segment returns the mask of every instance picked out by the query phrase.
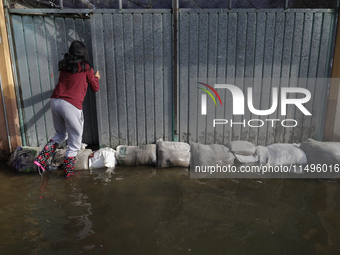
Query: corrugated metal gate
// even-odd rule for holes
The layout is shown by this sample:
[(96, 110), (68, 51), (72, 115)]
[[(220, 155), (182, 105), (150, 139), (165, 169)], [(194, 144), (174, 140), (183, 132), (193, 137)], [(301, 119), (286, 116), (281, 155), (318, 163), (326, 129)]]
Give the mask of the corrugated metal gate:
[[(179, 87), (179, 140), (187, 142), (191, 141), (203, 143), (225, 143), (231, 140), (247, 140), (260, 145), (270, 144), (276, 142), (299, 142), (309, 137), (322, 139), (323, 126), (325, 116), (324, 112), (327, 104), (328, 88), (328, 83), (302, 81), (296, 78), (322, 78), (329, 77), (330, 62), (333, 53), (331, 47), (334, 39), (333, 32), (336, 16), (335, 10), (325, 9), (267, 9), (263, 10), (251, 9), (209, 9), (205, 10), (193, 9), (179, 9), (179, 75), (178, 79)], [(224, 84), (233, 84), (242, 89), (246, 97), (246, 87), (253, 87), (253, 100), (256, 109), (269, 109), (271, 104), (271, 87), (282, 87), (286, 86), (307, 88), (312, 94), (312, 99), (305, 105), (309, 109), (313, 109), (312, 117), (302, 115), (301, 111), (292, 106), (288, 107), (286, 119), (295, 119), (299, 122), (296, 128), (283, 128), (278, 125), (272, 127), (270, 122), (260, 127), (251, 127), (239, 124), (231, 126), (226, 124), (213, 127), (213, 119), (224, 119), (242, 123), (251, 119), (280, 119), (277, 113), (270, 116), (253, 116), (248, 109), (242, 117), (232, 115), (233, 103), (231, 93), (224, 89), (217, 90), (223, 102), (223, 107), (219, 105), (215, 106), (213, 101), (208, 99), (207, 115), (201, 115), (201, 98), (202, 90), (197, 89), (197, 82), (209, 83), (212, 87), (215, 83)]]
[[(257, 144), (270, 144), (274, 142), (298, 142), (308, 137), (322, 138), (324, 114), (328, 90), (327, 83), (302, 81), (295, 78), (321, 78), (328, 77), (331, 61), (337, 12), (332, 9), (203, 9), (180, 9), (176, 15), (169, 9), (131, 9), (127, 10), (91, 10), (91, 19), (11, 15), (23, 109), (26, 126), (25, 131), (27, 144), (33, 146), (44, 144), (53, 134), (49, 103), (49, 97), (57, 81), (57, 64), (73, 39), (83, 40), (90, 51), (92, 46), (94, 68), (101, 71), (101, 90), (95, 95), (89, 94), (84, 105), (85, 125), (83, 142), (114, 147), (120, 144), (137, 145), (155, 142), (159, 137), (166, 140), (191, 141), (205, 143), (225, 143), (230, 140), (248, 140)], [(231, 116), (232, 100), (230, 93), (219, 91), (223, 102), (223, 107), (216, 106), (208, 99), (208, 113), (205, 117), (200, 114), (201, 90), (197, 89), (197, 82), (234, 84), (244, 91), (247, 86), (254, 87), (254, 102), (258, 102), (257, 109), (268, 109), (270, 105), (270, 93), (273, 86), (305, 87), (312, 92), (312, 100), (308, 103), (313, 112), (313, 117), (305, 117), (294, 108), (288, 108), (287, 118), (297, 118), (301, 124), (293, 129), (284, 129), (278, 126), (272, 127), (268, 124), (260, 128), (221, 125), (214, 128), (211, 123), (213, 118), (230, 119), (241, 122), (243, 118)], [(251, 81), (251, 85), (247, 85), (247, 78), (273, 78), (273, 80)], [(244, 119), (257, 118), (246, 111)], [(276, 113), (270, 118), (278, 118)], [(277, 81), (281, 77), (287, 79)]]
[(99, 137), (100, 146), (108, 146), (115, 147), (120, 144), (135, 145), (153, 143), (158, 139), (172, 140), (173, 92), (172, 30), (172, 23), (170, 10), (108, 10), (109, 13), (96, 13), (91, 17), (92, 27), (92, 40), (95, 69), (102, 70), (101, 89), (96, 95), (97, 105)]
[[(63, 58), (63, 54), (67, 52), (72, 41), (76, 39), (84, 42), (88, 49), (91, 57), (92, 53), (90, 20), (78, 18), (49, 17), (26, 15), (17, 15), (11, 14), (11, 21), (12, 25), (15, 49), (16, 61), (20, 92), (18, 95), (22, 104), (22, 112), (24, 120), (25, 137), (23, 142), (30, 146), (43, 146), (54, 134), (54, 130), (50, 108), (50, 97), (56, 84), (57, 84), (59, 75), (58, 68), (58, 62)], [(98, 144), (98, 134), (96, 114), (95, 94), (88, 90), (84, 103), (84, 116), (85, 122), (83, 138), (83, 142), (90, 144)]]

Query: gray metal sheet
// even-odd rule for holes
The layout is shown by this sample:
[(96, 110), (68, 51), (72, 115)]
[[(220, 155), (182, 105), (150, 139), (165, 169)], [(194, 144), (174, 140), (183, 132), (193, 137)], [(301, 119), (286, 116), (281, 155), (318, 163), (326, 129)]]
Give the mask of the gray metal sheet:
[[(109, 136), (104, 138), (108, 140), (103, 142), (100, 138), (100, 144), (104, 145), (109, 141), (108, 145), (117, 146), (118, 138), (118, 128), (117, 109), (116, 104), (117, 104), (116, 81), (115, 49), (111, 46), (114, 45), (113, 28), (113, 19), (112, 14), (104, 14), (102, 18), (104, 26), (103, 35), (105, 37), (98, 37), (102, 40), (104, 40), (105, 62), (105, 69), (100, 71), (100, 73), (105, 72), (107, 88), (98, 94), (98, 100), (99, 100), (103, 100), (103, 103), (108, 105), (102, 110), (99, 106), (99, 101), (98, 102), (98, 111), (105, 111), (105, 115), (98, 115), (98, 119), (100, 122), (100, 133), (102, 135), (101, 126), (105, 125), (109, 125), (110, 129), (106, 131)], [(95, 47), (99, 47), (99, 44), (95, 46)], [(100, 61), (100, 59), (96, 59), (96, 61)], [(107, 99), (105, 95), (107, 91)], [(109, 70), (107, 73), (105, 70)], [(94, 19), (101, 17), (99, 16)], [(101, 119), (104, 118), (104, 120)]]
[[(281, 81), (281, 70), (283, 65), (284, 57), (285, 52), (283, 54), (284, 46), (284, 39), (291, 41), (293, 37), (289, 33), (285, 33), (285, 29), (286, 15), (283, 13), (279, 13), (276, 15), (275, 26), (275, 33), (274, 40), (272, 72), (271, 89), (271, 95), (273, 87), (280, 89)], [(267, 123), (268, 130), (266, 138), (266, 144), (275, 143), (276, 133), (279, 129), (277, 123), (269, 122), (271, 123)], [(269, 116), (269, 119), (278, 119), (280, 113), (276, 111)], [(291, 55), (289, 51), (287, 54)]]
[[(193, 14), (189, 16), (188, 14), (179, 14), (185, 16), (186, 16), (186, 20), (181, 19), (184, 23), (187, 19), (189, 22), (189, 26), (184, 27), (185, 25), (183, 23), (183, 28), (184, 28), (182, 32), (187, 33), (189, 44), (195, 47), (188, 47), (187, 64), (187, 71), (185, 74), (187, 79), (188, 87), (188, 92), (190, 96), (188, 116), (188, 140), (191, 142), (197, 142), (198, 137), (197, 126), (197, 122), (200, 115), (200, 95), (198, 87), (202, 87), (197, 84), (197, 72), (198, 50), (197, 46), (198, 40), (198, 14)], [(186, 45), (182, 45), (183, 47), (187, 47)], [(182, 40), (183, 36), (179, 38)]]
[(190, 125), (189, 121), (188, 112), (188, 108), (190, 103), (189, 98), (189, 90), (188, 92), (189, 84), (188, 85), (189, 77), (189, 72), (188, 68), (189, 66), (188, 62), (189, 44), (188, 38), (190, 33), (189, 30), (189, 25), (188, 21), (189, 15), (187, 14), (180, 14), (179, 31), (179, 49), (180, 53), (178, 62), (179, 68), (179, 95), (178, 93), (179, 101), (179, 133), (182, 135), (179, 137), (179, 141), (188, 141), (188, 125)]
[[(321, 33), (323, 14), (321, 13), (317, 13), (313, 15), (313, 22), (311, 35), (309, 63), (308, 69), (307, 78), (316, 78), (317, 76), (319, 53), (321, 37)], [(311, 126), (313, 118), (314, 119), (319, 117), (316, 116), (320, 116), (320, 112), (318, 113), (313, 111), (313, 105), (318, 105), (323, 101), (321, 100), (315, 100), (315, 94), (316, 80), (308, 80), (306, 87), (313, 95), (313, 99), (305, 104), (305, 107), (311, 111), (313, 115), (311, 116), (303, 116), (303, 122), (304, 124), (301, 129), (301, 140), (305, 140), (310, 137), (317, 140), (317, 134), (319, 130), (315, 130), (316, 125)], [(316, 106), (314, 109), (318, 109), (318, 106)]]
[[(36, 16), (29, 16), (11, 15), (12, 26), (14, 38), (14, 47), (18, 71), (19, 85), (21, 93), (22, 107), (22, 111), (25, 122), (25, 128), (26, 144), (30, 146), (43, 146), (54, 134), (54, 130), (50, 108), (50, 96), (58, 81), (59, 74), (58, 67), (58, 62), (63, 58), (63, 54), (67, 51), (70, 44), (75, 38), (85, 42), (86, 46), (91, 49), (91, 44), (87, 45), (90, 38), (90, 34), (86, 32), (84, 19), (64, 18), (59, 18)], [(94, 144), (98, 143), (98, 138), (96, 118), (96, 113), (90, 112), (93, 107), (89, 106), (95, 104), (94, 94), (92, 98), (86, 97), (83, 105), (85, 122), (84, 129), (83, 142), (90, 144)]]
[[(226, 83), (238, 86), (236, 83), (236, 73), (237, 51), (237, 35), (238, 17), (237, 13), (229, 13), (228, 16), (227, 53), (227, 64)], [(230, 126), (230, 123), (240, 122), (241, 120), (240, 116), (233, 116), (232, 112), (232, 108), (229, 104), (225, 103), (224, 106), (226, 109), (226, 114), (224, 119), (226, 119), (230, 122), (225, 125), (226, 131), (225, 129), (226, 138), (224, 142), (231, 141), (233, 137), (238, 137), (241, 129), (241, 125), (236, 125)], [(226, 93), (226, 102), (232, 102), (233, 100), (230, 92), (228, 90)], [(211, 123), (208, 124), (211, 126)]]
[[(247, 13), (241, 13), (236, 16), (235, 14), (237, 27), (235, 37), (236, 42), (235, 51), (235, 79), (234, 84), (238, 87), (243, 91), (245, 86), (244, 82), (245, 68), (245, 60), (246, 54), (245, 56), (246, 42), (246, 38), (247, 29), (246, 31), (247, 21)], [(243, 124), (239, 125), (235, 125), (232, 129), (234, 140), (239, 140), (241, 136), (243, 128), (244, 128)], [(236, 115), (232, 117), (235, 123), (243, 123), (244, 119), (243, 116)], [(231, 21), (228, 23), (232, 22), (234, 21)]]
[(131, 13), (98, 13), (91, 16), (93, 38), (92, 42), (95, 68), (99, 69), (102, 74), (100, 92), (97, 96), (97, 105), (99, 137), (99, 145), (114, 147), (124, 144), (129, 145), (138, 145), (156, 142), (157, 138), (172, 139), (172, 122), (173, 100), (172, 75), (171, 18), (170, 14), (133, 12)]
[[(256, 43), (255, 45), (256, 37), (256, 24), (257, 26), (256, 20), (257, 18), (255, 13), (250, 13), (246, 16), (248, 16), (247, 23), (246, 54), (245, 63), (245, 81), (244, 92), (246, 91), (247, 87), (252, 87), (252, 82), (249, 80), (254, 77), (254, 71), (255, 53), (255, 49)], [(251, 129), (248, 125), (244, 125), (246, 126), (242, 127), (242, 131), (241, 140), (248, 140), (250, 139)], [(252, 118), (251, 117), (251, 113), (248, 109), (248, 107), (245, 107), (244, 117), (243, 119), (247, 121)], [(230, 100), (226, 101), (226, 105), (228, 101)], [(233, 138), (229, 138), (230, 140)]]
[[(261, 89), (261, 93), (262, 97), (260, 101), (260, 108), (258, 109), (265, 110), (270, 109), (272, 105), (272, 89), (271, 91), (272, 85), (272, 80), (271, 80), (273, 69), (273, 58), (275, 34), (276, 17), (275, 13), (269, 13), (266, 15), (265, 30), (265, 42), (264, 46), (263, 69), (263, 75), (262, 73), (263, 79)], [(266, 119), (270, 119), (268, 115), (258, 117), (265, 123), (263, 127), (259, 128), (258, 142), (256, 143), (259, 145), (266, 145), (268, 138), (267, 140), (268, 133), (272, 133), (274, 131), (266, 120)]]
[(134, 67), (135, 71), (136, 95), (136, 103), (137, 107), (136, 112), (136, 122), (138, 123), (137, 134), (137, 143), (143, 145), (141, 144), (146, 144), (146, 122), (145, 115), (146, 117), (145, 102), (145, 90), (144, 85), (145, 87), (144, 78), (144, 58), (143, 35), (143, 25), (142, 21), (143, 17), (141, 14), (134, 14), (133, 17), (133, 21), (135, 25), (134, 28), (134, 41), (135, 63)]
[(136, 102), (135, 97), (136, 99), (135, 88), (135, 81), (134, 72), (135, 74), (134, 65), (134, 55), (133, 32), (133, 19), (132, 15), (123, 15), (124, 43), (124, 57), (125, 71), (126, 97), (127, 125), (128, 145), (132, 145), (137, 144), (137, 140), (136, 136), (137, 132), (136, 111)]
[(28, 127), (35, 125), (37, 134), (37, 146), (43, 146), (47, 139), (46, 136), (45, 124), (43, 110), (44, 112), (41, 97), (40, 79), (39, 72), (39, 68), (38, 64), (37, 57), (36, 36), (34, 32), (34, 24), (33, 17), (28, 16), (24, 16), (23, 19), (24, 35), (26, 46), (26, 50), (29, 73), (30, 87), (31, 96), (26, 100), (30, 100), (33, 108), (34, 117), (29, 120), (25, 119)]
[[(116, 71), (116, 77), (117, 101), (118, 123), (118, 132), (119, 136), (118, 138), (119, 144), (126, 144), (126, 146), (128, 142), (127, 131), (127, 121), (126, 98), (126, 91), (125, 72), (124, 53), (123, 30), (123, 16), (120, 14), (113, 14), (113, 20), (114, 42), (115, 53)], [(101, 100), (98, 101), (98, 107), (104, 108), (107, 106), (101, 104)], [(93, 53), (96, 54), (96, 48), (93, 47)], [(103, 130), (107, 128), (106, 126), (102, 126)]]
[(24, 124), (26, 136), (26, 144), (33, 146), (37, 146), (38, 142), (37, 138), (36, 127), (34, 121), (34, 115), (33, 106), (31, 100), (31, 93), (28, 64), (26, 51), (26, 47), (24, 35), (24, 31), (22, 17), (18, 15), (12, 15), (11, 19), (12, 23), (14, 40), (16, 53), (16, 63), (17, 61), (19, 80), (18, 78), (19, 85), (21, 89), (21, 97), (23, 110)]
[[(179, 135), (180, 141), (196, 141), (202, 143), (225, 143), (230, 140), (247, 140), (259, 145), (265, 145), (277, 142), (300, 142), (308, 137), (321, 138), (323, 125), (322, 121), (327, 92), (327, 84), (312, 83), (302, 79), (316, 77), (322, 78), (327, 76), (329, 61), (331, 59), (330, 44), (332, 40), (332, 30), (335, 13), (328, 10), (311, 11), (291, 10), (286, 11), (278, 10), (269, 12), (262, 10), (251, 11), (203, 10), (180, 10), (179, 21)], [(207, 116), (200, 115), (200, 96), (206, 92), (200, 91), (195, 93), (192, 89), (196, 80), (213, 86), (215, 82), (232, 84), (242, 89), (247, 101), (247, 87), (253, 87), (253, 95), (254, 108), (263, 110), (270, 109), (272, 105), (272, 88), (277, 86), (279, 94), (282, 87), (297, 87), (306, 88), (312, 92), (312, 99), (305, 107), (313, 110), (313, 117), (305, 116), (295, 105), (287, 105), (287, 116), (281, 116), (279, 104), (274, 113), (269, 116), (260, 116), (250, 113), (245, 100), (245, 113), (243, 117), (232, 114), (232, 100), (231, 93), (222, 89), (217, 90), (223, 101), (223, 110), (215, 105), (209, 96), (207, 102)], [(273, 124), (265, 119), (295, 119), (299, 122), (296, 128), (283, 128), (280, 122)], [(246, 127), (237, 124), (232, 127), (228, 124), (221, 126), (212, 127), (212, 121), (215, 118), (230, 120), (240, 123), (245, 119)], [(265, 124), (261, 127), (248, 127), (247, 122), (251, 119), (261, 119)], [(288, 98), (302, 97), (304, 95), (291, 93)], [(259, 78), (250, 81), (244, 78)], [(316, 99), (316, 94), (322, 95)]]
[[(218, 16), (218, 41), (217, 64), (216, 70), (217, 76), (216, 82), (219, 84), (224, 84), (226, 80), (225, 77), (226, 77), (227, 55), (228, 24), (228, 14), (224, 13)], [(216, 108), (216, 119), (224, 119), (226, 109), (225, 105), (226, 99), (225, 101), (226, 89), (219, 89), (217, 91), (222, 101), (222, 106), (218, 105)], [(221, 125), (217, 125), (215, 131), (216, 139), (215, 143), (224, 144), (224, 133), (225, 127)], [(191, 16), (195, 14), (190, 14)]]
[[(208, 54), (208, 39), (209, 25), (208, 21), (209, 15), (208, 13), (199, 14), (198, 27), (199, 31), (198, 36), (198, 46), (190, 45), (190, 47), (198, 47), (197, 53), (198, 63), (197, 62), (198, 73), (198, 77), (197, 81), (199, 82), (208, 83), (208, 72), (207, 68)], [(200, 114), (198, 116), (197, 128), (198, 132), (198, 142), (206, 144), (207, 138), (207, 131), (206, 127), (207, 123), (207, 117)], [(192, 99), (188, 98), (189, 102)], [(210, 104), (212, 103), (209, 99)], [(181, 122), (178, 124), (182, 125)], [(200, 101), (200, 96), (198, 98)], [(206, 105), (209, 107), (209, 104)], [(181, 55), (181, 51), (179, 54)]]
[[(50, 107), (50, 97), (52, 94), (52, 90), (50, 85), (49, 64), (46, 43), (46, 38), (44, 22), (43, 17), (36, 16), (34, 19), (36, 40), (37, 56), (39, 69), (40, 85), (40, 92), (41, 100), (43, 105), (43, 109), (41, 113), (43, 116), (41, 117), (36, 114), (36, 118), (40, 118), (44, 119), (45, 123), (44, 127), (46, 130), (46, 138), (47, 140), (53, 136), (55, 132), (53, 125), (49, 125), (53, 122)], [(46, 141), (44, 139), (43, 143)]]
[[(332, 57), (331, 46), (333, 41), (332, 36), (334, 33), (334, 26), (335, 16), (326, 12), (323, 16), (323, 21), (322, 26), (320, 44), (322, 46), (319, 51), (319, 57), (318, 64), (317, 77), (327, 77), (329, 71), (328, 69), (329, 65), (332, 61)], [(323, 80), (321, 79), (316, 82), (314, 94), (314, 99), (315, 103), (313, 106), (312, 111), (316, 116), (320, 115), (325, 117), (326, 113), (328, 90), (324, 89), (329, 87), (329, 80)], [(310, 136), (318, 139), (319, 140), (323, 139), (323, 132), (325, 123), (323, 118), (313, 117), (310, 130), (311, 131)]]
[(154, 90), (155, 124), (155, 140), (162, 138), (164, 133), (163, 126), (163, 118), (164, 120), (163, 112), (164, 114), (163, 107), (163, 96), (164, 92), (163, 75), (163, 34), (162, 36), (163, 27), (162, 14), (153, 14), (153, 36), (154, 58), (153, 62), (154, 68)]
[[(89, 130), (90, 133), (91, 131), (92, 137), (90, 135), (89, 138), (93, 142), (90, 144), (99, 144), (97, 119), (96, 100), (96, 93), (92, 92), (89, 88), (87, 94), (85, 98), (84, 105), (85, 107), (85, 105), (90, 108), (88, 112), (90, 113), (88, 113), (84, 112), (85, 116), (84, 117), (88, 116), (88, 114), (90, 115), (88, 119), (85, 119), (86, 125), (85, 123), (84, 130)], [(84, 42), (87, 48), (89, 55), (93, 62), (92, 45), (91, 28), (91, 24), (89, 19), (85, 19), (84, 21), (83, 19), (84, 27)], [(85, 142), (85, 135), (83, 135), (83, 139)]]
[(163, 73), (163, 112), (164, 110), (163, 117), (164, 115), (163, 124), (163, 131), (164, 129), (163, 137), (165, 140), (172, 141), (173, 139), (173, 121), (174, 113), (173, 107), (174, 97), (173, 72), (174, 68), (173, 53), (173, 47), (172, 26), (172, 16), (169, 12), (163, 15)]
[(153, 15), (148, 13), (143, 15), (143, 33), (144, 57), (145, 86), (146, 122), (146, 142), (147, 144), (155, 142), (155, 107), (154, 100), (155, 102), (154, 83), (154, 67), (153, 62), (154, 54), (153, 50), (154, 44), (153, 46), (154, 35), (152, 30), (154, 21), (153, 20)]
[[(210, 84), (210, 81), (216, 82), (217, 55), (218, 53), (218, 15), (208, 15), (208, 24), (209, 28), (208, 33), (208, 38), (207, 61), (207, 77)], [(207, 119), (207, 123), (211, 123), (215, 119), (216, 113), (216, 108), (222, 105), (215, 105), (213, 101), (208, 99)], [(215, 128), (211, 125), (206, 125), (206, 144), (211, 144), (215, 143), (216, 137)], [(215, 103), (219, 103), (218, 101)]]

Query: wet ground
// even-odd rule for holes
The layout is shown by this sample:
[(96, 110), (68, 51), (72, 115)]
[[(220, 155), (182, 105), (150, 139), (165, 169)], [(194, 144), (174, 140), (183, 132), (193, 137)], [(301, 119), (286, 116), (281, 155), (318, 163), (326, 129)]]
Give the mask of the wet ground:
[(309, 179), (191, 179), (187, 169), (178, 168), (160, 169), (149, 167), (118, 167), (112, 171), (101, 169), (93, 171), (83, 171), (72, 179), (65, 181), (61, 171), (52, 171), (42, 178), (36, 174), (22, 174), (14, 172), (4, 164), (0, 162), (0, 254), (169, 254), (340, 254), (340, 186), (338, 181), (323, 181)]

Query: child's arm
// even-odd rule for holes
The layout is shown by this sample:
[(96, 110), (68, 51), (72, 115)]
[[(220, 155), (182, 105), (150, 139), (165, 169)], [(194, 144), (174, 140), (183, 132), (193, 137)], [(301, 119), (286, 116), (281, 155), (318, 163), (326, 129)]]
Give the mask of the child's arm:
[(94, 70), (92, 68), (91, 70), (87, 72), (87, 81), (90, 86), (90, 87), (93, 92), (97, 92), (99, 89), (99, 80), (100, 78), (99, 71), (96, 72), (96, 74), (94, 74)]

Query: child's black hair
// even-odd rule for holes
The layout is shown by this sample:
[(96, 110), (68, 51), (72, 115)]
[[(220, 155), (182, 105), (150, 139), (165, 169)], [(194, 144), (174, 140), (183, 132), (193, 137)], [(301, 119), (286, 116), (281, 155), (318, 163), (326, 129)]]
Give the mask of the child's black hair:
[(70, 46), (69, 51), (69, 52), (64, 54), (64, 59), (60, 61), (58, 65), (59, 67), (59, 71), (61, 70), (72, 73), (76, 73), (80, 70), (79, 69), (78, 63), (80, 62), (81, 70), (81, 72), (86, 71), (85, 68), (85, 64), (88, 64), (92, 69), (92, 65), (90, 61), (86, 47), (82, 42), (78, 41), (73, 41)]

